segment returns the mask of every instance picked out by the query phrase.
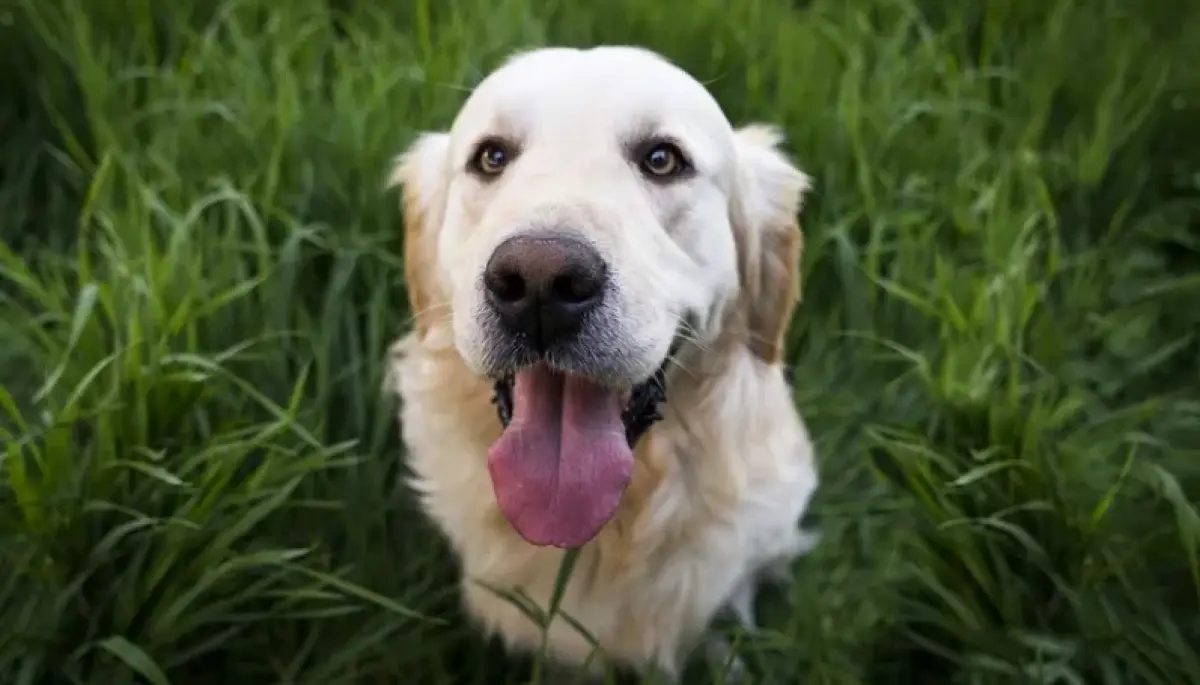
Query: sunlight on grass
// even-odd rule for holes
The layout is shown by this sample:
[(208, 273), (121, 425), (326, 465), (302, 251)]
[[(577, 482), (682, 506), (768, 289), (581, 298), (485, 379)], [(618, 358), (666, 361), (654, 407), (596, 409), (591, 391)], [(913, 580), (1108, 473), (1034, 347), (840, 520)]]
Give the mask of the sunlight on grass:
[[(454, 560), (405, 492), (394, 407), (382, 391), (386, 346), (407, 327), (397, 198), (382, 191), (386, 164), (420, 129), (446, 127), (466, 92), (513, 50), (540, 44), (636, 43), (659, 50), (705, 81), (737, 124), (762, 119), (784, 125), (794, 157), (818, 182), (805, 211), (804, 300), (791, 337), (798, 401), (819, 443), (823, 488), (812, 511), (824, 539), (782, 596), (762, 601), (763, 632), (730, 635), (761, 683), (1200, 683), (1200, 310), (1200, 142), (1188, 135), (1200, 118), (1200, 12), (1123, 0), (969, 4), (904, 0), (682, 0), (569, 3), (552, 0), (193, 2), (19, 0), (0, 15), (5, 92), (0, 108), (0, 593), (0, 682), (14, 683), (517, 683), (541, 678), (541, 660), (507, 658), (460, 613)], [(558, 607), (528, 607), (516, 589), (495, 588), (543, 623)]]

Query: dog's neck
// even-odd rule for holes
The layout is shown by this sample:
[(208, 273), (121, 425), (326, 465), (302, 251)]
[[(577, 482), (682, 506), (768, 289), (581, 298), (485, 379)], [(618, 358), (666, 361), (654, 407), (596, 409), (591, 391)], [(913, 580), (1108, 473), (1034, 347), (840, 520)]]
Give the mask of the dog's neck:
[(667, 379), (667, 400), (661, 407), (664, 418), (651, 428), (637, 447), (638, 470), (623, 503), (618, 529), (635, 530), (642, 513), (654, 511), (655, 492), (661, 487), (682, 487), (677, 499), (669, 497), (661, 502), (686, 501), (691, 515), (718, 515), (735, 509), (747, 486), (746, 447), (770, 432), (780, 398), (791, 394), (779, 365), (767, 364), (755, 355), (743, 339), (730, 330), (709, 343), (688, 343), (676, 356)]
[(790, 393), (790, 384), (779, 364), (766, 363), (754, 354), (736, 327), (728, 327), (712, 341), (687, 343), (675, 357), (675, 363), (670, 364), (667, 379), (667, 398), (662, 407), (665, 419), (654, 426), (650, 432), (670, 435), (678, 442), (684, 433), (693, 436), (692, 442), (699, 445), (711, 445), (713, 449), (736, 449), (736, 445), (746, 440), (747, 432), (760, 421), (765, 410), (761, 406), (780, 392)]

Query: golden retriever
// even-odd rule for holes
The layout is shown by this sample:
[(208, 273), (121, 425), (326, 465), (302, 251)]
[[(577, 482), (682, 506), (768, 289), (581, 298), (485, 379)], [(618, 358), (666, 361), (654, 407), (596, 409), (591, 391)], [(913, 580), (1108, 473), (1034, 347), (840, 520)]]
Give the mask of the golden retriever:
[(726, 608), (753, 627), (751, 601), (761, 580), (781, 573), (816, 541), (798, 525), (818, 482), (809, 435), (796, 409), (781, 361), (785, 334), (799, 295), (800, 231), (797, 216), (810, 179), (778, 150), (779, 134), (765, 125), (733, 129), (717, 102), (700, 83), (663, 57), (640, 47), (606, 46), (588, 49), (544, 48), (516, 54), (473, 89), (447, 132), (424, 133), (397, 160), (389, 183), (403, 187), (406, 280), (416, 325), (389, 353), (390, 388), (400, 399), (400, 421), (416, 493), (459, 557), (466, 607), (482, 628), (518, 652), (540, 647), (541, 628), (495, 589), (523, 592), (545, 609), (567, 547), (580, 550), (559, 608), (579, 626), (557, 617), (548, 630), (549, 654), (558, 665), (600, 664), (593, 651), (613, 665), (677, 677), (694, 647), (720, 648), (710, 624)]

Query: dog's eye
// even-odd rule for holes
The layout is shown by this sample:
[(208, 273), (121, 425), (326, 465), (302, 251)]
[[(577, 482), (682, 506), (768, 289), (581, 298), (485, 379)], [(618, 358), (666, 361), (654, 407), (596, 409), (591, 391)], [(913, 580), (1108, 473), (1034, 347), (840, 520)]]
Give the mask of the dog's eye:
[(471, 162), (471, 168), (479, 174), (487, 176), (495, 176), (500, 174), (511, 161), (512, 155), (507, 147), (496, 141), (484, 141), (477, 148)]
[(659, 178), (668, 178), (682, 173), (686, 168), (686, 163), (682, 154), (675, 145), (668, 143), (657, 143), (647, 151), (640, 162), (640, 169), (647, 175)]

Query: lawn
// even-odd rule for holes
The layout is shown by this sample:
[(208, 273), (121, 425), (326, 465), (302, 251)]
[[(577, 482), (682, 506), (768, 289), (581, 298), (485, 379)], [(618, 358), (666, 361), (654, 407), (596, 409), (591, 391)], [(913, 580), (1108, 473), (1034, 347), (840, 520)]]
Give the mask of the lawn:
[(1200, 6), (1182, 1), (689, 0), (551, 0), (175, 0), (12, 0), (0, 4), (0, 653), (0, 682), (11, 685), (524, 683), (530, 666), (480, 639), (459, 613), (453, 560), (407, 495), (393, 401), (381, 392), (384, 350), (407, 326), (397, 197), (382, 186), (388, 161), (421, 129), (447, 126), (467, 90), (515, 48), (541, 44), (639, 43), (661, 51), (707, 83), (734, 122), (774, 121), (787, 129), (789, 151), (817, 182), (805, 212), (804, 294), (790, 337), (797, 398), (818, 444), (823, 485), (810, 518), (825, 534), (821, 547), (796, 565), (793, 585), (763, 599), (764, 631), (734, 637), (763, 684), (1200, 684), (1200, 137)]

